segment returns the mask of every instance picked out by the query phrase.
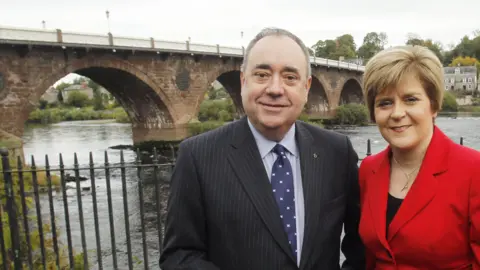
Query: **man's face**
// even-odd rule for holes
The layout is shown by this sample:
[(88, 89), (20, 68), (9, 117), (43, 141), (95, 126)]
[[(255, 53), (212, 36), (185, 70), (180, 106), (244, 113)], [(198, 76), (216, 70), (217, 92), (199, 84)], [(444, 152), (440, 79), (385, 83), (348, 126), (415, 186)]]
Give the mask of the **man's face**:
[(308, 93), (311, 83), (311, 76), (307, 77), (307, 61), (301, 48), (295, 41), (288, 37), (282, 36), (267, 36), (256, 43), (249, 53), (248, 58), (247, 65), (241, 74), (242, 96), (243, 107), (250, 120), (259, 131), (271, 132), (276, 130), (280, 133), (285, 133), (295, 121), (301, 113), (307, 100)]

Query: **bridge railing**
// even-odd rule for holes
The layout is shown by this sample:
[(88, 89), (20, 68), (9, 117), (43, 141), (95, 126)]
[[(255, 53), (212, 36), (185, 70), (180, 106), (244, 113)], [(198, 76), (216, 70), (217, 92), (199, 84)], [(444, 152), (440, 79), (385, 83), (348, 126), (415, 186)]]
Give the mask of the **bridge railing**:
[[(98, 34), (63, 31), (60, 29), (53, 30), (41, 29), (23, 28), (0, 26), (0, 43), (15, 44), (40, 45), (44, 45), (68, 47), (77, 47), (115, 49), (146, 51), (150, 51), (159, 53), (164, 52), (174, 52), (195, 54), (214, 55), (230, 57), (243, 57), (245, 52), (245, 47), (236, 47), (206, 44), (194, 43), (187, 41), (170, 41), (151, 38), (143, 38), (119, 36), (113, 36), (110, 32), (106, 35)], [(364, 71), (364, 66), (346, 62), (316, 57), (310, 57), (311, 64), (355, 71)]]

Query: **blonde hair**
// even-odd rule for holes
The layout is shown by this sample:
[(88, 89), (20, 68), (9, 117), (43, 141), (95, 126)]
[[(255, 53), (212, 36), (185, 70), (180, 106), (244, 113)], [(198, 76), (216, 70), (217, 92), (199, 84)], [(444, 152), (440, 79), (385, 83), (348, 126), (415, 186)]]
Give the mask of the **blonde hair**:
[(381, 51), (372, 57), (365, 68), (363, 83), (363, 87), (365, 99), (370, 115), (371, 120), (375, 122), (374, 109), (375, 97), (391, 87), (394, 87), (404, 79), (413, 75), (418, 79), (424, 88), (430, 100), (433, 111), (440, 111), (443, 102), (444, 84), (443, 65), (435, 54), (427, 48), (422, 46), (414, 46), (408, 45), (389, 48)]

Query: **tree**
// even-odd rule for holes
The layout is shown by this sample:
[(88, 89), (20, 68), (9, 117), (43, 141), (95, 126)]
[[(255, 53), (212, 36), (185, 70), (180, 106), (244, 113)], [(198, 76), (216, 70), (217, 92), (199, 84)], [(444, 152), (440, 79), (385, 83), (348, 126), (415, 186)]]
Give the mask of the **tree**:
[(454, 112), (458, 111), (458, 104), (457, 104), (455, 96), (450, 92), (445, 90), (442, 105), (442, 111), (445, 112)]
[(81, 92), (77, 91), (71, 91), (73, 92), (69, 93), (67, 100), (67, 104), (71, 106), (80, 108), (83, 107), (87, 106), (89, 103), (89, 97), (85, 94)]
[(332, 59), (334, 54), (336, 50), (336, 45), (335, 41), (331, 40), (327, 40), (323, 41), (324, 40), (318, 40), (316, 44), (312, 46), (312, 48), (315, 52), (315, 56), (330, 59)]
[(315, 52), (315, 56), (324, 58), (337, 60), (341, 57), (348, 58), (352, 58), (356, 56), (356, 46), (352, 34), (345, 34), (338, 37), (334, 40), (329, 39), (325, 40), (319, 40), (316, 44), (311, 47)]
[(368, 33), (367, 33), (363, 40), (363, 44), (359, 48), (357, 53), (359, 57), (363, 59), (367, 59), (367, 60), (374, 56), (375, 54), (384, 49), (384, 45), (385, 46), (387, 41), (387, 37), (386, 33), (382, 32), (380, 33), (374, 32), (370, 32)]
[(63, 90), (72, 85), (64, 82), (61, 82), (54, 88), (58, 91), (57, 96), (57, 100), (61, 103), (65, 102), (64, 101), (63, 94)]
[(476, 66), (477, 70), (477, 77), (480, 73), (480, 61), (478, 60), (474, 57), (467, 56), (463, 57), (461, 56), (457, 56), (459, 57), (454, 58), (450, 64), (448, 65), (452, 67), (455, 66)]
[(468, 56), (463, 57), (461, 56), (454, 58), (453, 61), (448, 65), (451, 66), (473, 66), (477, 64), (478, 62), (478, 60), (476, 58)]
[(441, 62), (444, 62), (444, 58), (445, 58), (442, 44), (439, 42), (435, 42), (431, 40), (433, 39), (427, 39), (425, 40), (421, 38), (418, 34), (413, 33), (409, 33), (408, 35), (407, 33), (407, 38), (406, 45), (421, 46), (427, 47), (429, 49), (438, 57)]
[(350, 34), (345, 34), (336, 38), (336, 49), (334, 54), (335, 58), (335, 59), (339, 59), (341, 57), (348, 58), (352, 58), (356, 56), (356, 44), (355, 44), (353, 36)]

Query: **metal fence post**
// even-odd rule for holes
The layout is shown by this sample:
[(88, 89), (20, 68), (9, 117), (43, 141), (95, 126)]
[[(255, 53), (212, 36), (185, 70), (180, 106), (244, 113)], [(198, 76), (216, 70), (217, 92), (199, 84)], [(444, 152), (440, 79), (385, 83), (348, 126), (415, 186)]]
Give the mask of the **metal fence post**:
[(367, 141), (367, 151), (366, 155), (369, 156), (371, 155), (371, 141), (369, 138)]
[[(22, 263), (20, 259), (20, 248), (18, 227), (17, 216), (17, 207), (15, 201), (12, 179), (12, 174), (9, 159), (9, 153), (7, 149), (3, 148), (0, 149), (0, 153), (2, 161), (2, 166), (4, 177), (4, 181), (6, 200), (6, 211), (8, 215), (13, 255), (14, 265), (14, 269), (22, 269)], [(4, 263), (6, 263), (6, 258), (4, 258)]]

